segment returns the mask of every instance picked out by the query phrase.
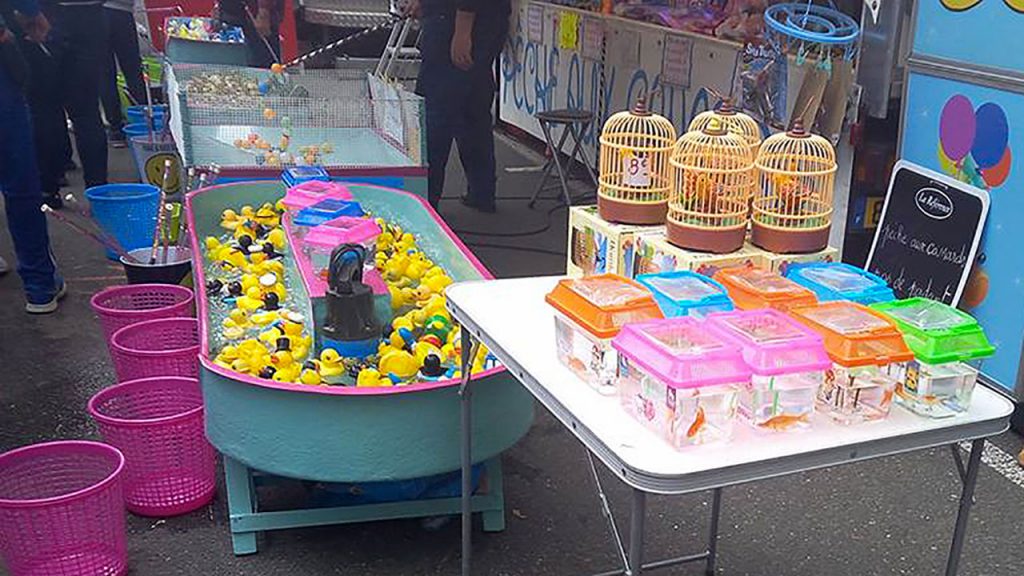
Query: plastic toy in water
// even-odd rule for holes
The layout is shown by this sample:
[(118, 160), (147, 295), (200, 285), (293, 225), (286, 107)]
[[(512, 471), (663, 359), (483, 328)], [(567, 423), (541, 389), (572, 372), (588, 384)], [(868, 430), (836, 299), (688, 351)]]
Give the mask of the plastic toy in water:
[(744, 360), (739, 346), (707, 330), (704, 323), (694, 318), (672, 318), (625, 325), (611, 344), (619, 352), (619, 392), (622, 406), (632, 416), (678, 449), (693, 445), (730, 439), (737, 410), (737, 398), (740, 391), (750, 386), (751, 371)]
[(337, 350), (340, 355), (347, 357), (364, 358), (374, 353), (381, 327), (374, 310), (373, 294), (370, 288), (362, 282), (366, 252), (363, 246), (356, 244), (342, 244), (334, 249), (331, 255), (328, 273), (328, 288), (326, 294), (327, 320), (322, 328), (323, 346)]
[(342, 383), (347, 372), (345, 365), (341, 356), (337, 351), (331, 348), (326, 348), (321, 353), (319, 358), (320, 374), (324, 383), (333, 385)]
[(651, 293), (639, 283), (616, 275), (607, 274), (576, 279), (562, 279), (545, 299), (555, 310), (556, 343), (558, 357), (563, 364), (602, 394), (611, 395), (616, 394), (615, 375), (617, 364), (615, 351), (611, 346), (611, 340), (625, 323), (664, 317)]
[(813, 292), (796, 283), (777, 274), (753, 267), (734, 267), (720, 270), (714, 275), (714, 279), (725, 287), (730, 298), (736, 307), (743, 310), (751, 310), (765, 308), (772, 308), (783, 312), (791, 308), (816, 304), (817, 300)]
[(843, 424), (882, 419), (888, 416), (902, 365), (914, 358), (896, 325), (880, 313), (853, 302), (835, 301), (809, 307), (792, 309), (789, 315), (805, 324), (823, 337), (826, 350), (834, 365), (826, 373), (817, 398), (818, 409)]
[(903, 365), (897, 390), (897, 401), (916, 413), (933, 418), (949, 417), (967, 411), (983, 359), (994, 355), (995, 349), (976, 320), (966, 313), (936, 301), (922, 298), (909, 299), (875, 304), (871, 307), (892, 319), (902, 332), (907, 345), (916, 358)]
[(867, 305), (879, 302), (887, 302), (895, 299), (894, 293), (881, 277), (850, 264), (834, 262), (793, 263), (787, 267), (785, 276), (814, 292), (819, 301), (824, 302), (838, 300), (847, 300)]
[(745, 360), (752, 373), (751, 384), (740, 393), (739, 411), (752, 425), (766, 430), (779, 431), (795, 428), (808, 428), (811, 424), (810, 418), (814, 411), (816, 397), (826, 371), (832, 367), (820, 336), (805, 326), (776, 310), (770, 309), (715, 313), (707, 318), (706, 325), (718, 335), (734, 342), (741, 348)]
[(711, 313), (729, 311), (733, 310), (733, 305), (726, 292), (725, 287), (708, 277), (691, 271), (675, 271), (640, 275), (635, 279), (650, 290), (663, 313), (667, 317), (690, 316), (703, 317)]

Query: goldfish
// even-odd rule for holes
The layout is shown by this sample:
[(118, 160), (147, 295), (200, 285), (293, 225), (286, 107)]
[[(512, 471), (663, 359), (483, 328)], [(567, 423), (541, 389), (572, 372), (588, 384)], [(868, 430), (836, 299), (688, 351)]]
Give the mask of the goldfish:
[(699, 406), (696, 413), (695, 419), (688, 429), (686, 434), (687, 438), (694, 438), (702, 430), (706, 423), (705, 414), (702, 406)]
[(785, 430), (796, 425), (809, 422), (809, 418), (808, 414), (802, 414), (798, 416), (789, 414), (779, 414), (760, 424), (760, 426), (769, 429), (778, 431)]

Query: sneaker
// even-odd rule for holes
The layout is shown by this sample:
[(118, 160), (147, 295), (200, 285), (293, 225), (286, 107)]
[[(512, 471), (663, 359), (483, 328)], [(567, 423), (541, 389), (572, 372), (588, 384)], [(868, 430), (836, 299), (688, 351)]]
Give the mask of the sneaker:
[(117, 149), (123, 149), (127, 147), (127, 141), (124, 133), (119, 130), (117, 131), (112, 131), (109, 136), (108, 141), (111, 147)]
[(56, 294), (52, 296), (49, 300), (37, 302), (33, 302), (31, 297), (26, 304), (26, 312), (30, 314), (50, 314), (58, 309), (59, 302), (66, 294), (66, 283), (61, 279), (59, 288)]
[(10, 271), (10, 269), (9, 265), (6, 260), (1, 257), (0, 258), (0, 275), (4, 275)]

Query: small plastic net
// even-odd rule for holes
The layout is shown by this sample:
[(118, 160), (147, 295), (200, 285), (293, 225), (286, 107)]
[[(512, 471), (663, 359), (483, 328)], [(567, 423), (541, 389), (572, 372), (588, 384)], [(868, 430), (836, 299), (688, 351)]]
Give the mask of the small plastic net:
[(319, 165), (327, 168), (420, 167), (426, 164), (424, 137), (424, 104), (422, 98), (361, 71), (351, 70), (300, 70), (277, 74), (265, 69), (186, 64), (172, 66), (167, 81), (171, 107), (171, 130), (186, 163), (193, 166), (216, 164), (222, 167), (282, 169), (291, 166)]

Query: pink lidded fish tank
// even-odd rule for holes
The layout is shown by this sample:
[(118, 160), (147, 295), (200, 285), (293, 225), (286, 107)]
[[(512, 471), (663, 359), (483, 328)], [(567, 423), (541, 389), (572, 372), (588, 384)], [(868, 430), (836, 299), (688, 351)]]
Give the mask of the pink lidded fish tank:
[(620, 400), (624, 409), (640, 422), (679, 449), (690, 446), (731, 439), (736, 414), (738, 393), (750, 386), (751, 371), (744, 361), (741, 348), (737, 344), (709, 331), (702, 321), (689, 317), (677, 317), (669, 319), (630, 324), (623, 327), (611, 343), (618, 354), (618, 376)]
[(377, 239), (382, 231), (379, 225), (371, 219), (343, 216), (314, 227), (308, 231), (302, 239), (304, 250), (309, 257), (313, 274), (317, 278), (326, 279), (330, 263), (331, 254), (336, 247), (345, 244), (357, 244), (363, 246), (369, 256), (365, 261), (367, 269), (372, 269), (374, 265), (373, 256), (376, 252), (375, 248)]
[(317, 203), (323, 200), (331, 198), (341, 200), (350, 201), (354, 198), (346, 185), (338, 183), (315, 180), (308, 180), (289, 188), (281, 202), (289, 211), (294, 212)]
[(754, 427), (776, 431), (809, 427), (817, 393), (826, 371), (831, 368), (832, 363), (825, 350), (821, 336), (774, 308), (713, 314), (707, 318), (706, 325), (712, 330), (740, 346), (745, 361), (752, 372), (750, 385), (740, 393), (739, 411)]
[(611, 342), (624, 324), (663, 317), (650, 291), (635, 281), (611, 274), (560, 280), (553, 291), (544, 298), (555, 310), (556, 343), (558, 359), (577, 375), (602, 394), (613, 395), (617, 393), (616, 380), (617, 358)]

